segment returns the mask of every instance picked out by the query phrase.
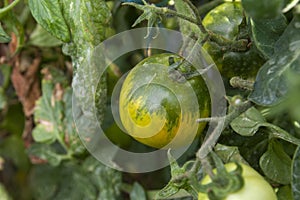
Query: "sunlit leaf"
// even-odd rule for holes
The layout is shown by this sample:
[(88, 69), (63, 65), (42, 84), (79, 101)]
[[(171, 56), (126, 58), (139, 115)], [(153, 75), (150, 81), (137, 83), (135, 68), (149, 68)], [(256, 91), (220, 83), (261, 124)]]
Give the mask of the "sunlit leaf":
[(55, 37), (65, 42), (69, 42), (70, 40), (70, 35), (68, 27), (64, 19), (61, 8), (60, 1), (58, 0), (42, 0), (38, 1), (34, 0), (28, 0), (29, 7), (33, 16), (40, 25)]

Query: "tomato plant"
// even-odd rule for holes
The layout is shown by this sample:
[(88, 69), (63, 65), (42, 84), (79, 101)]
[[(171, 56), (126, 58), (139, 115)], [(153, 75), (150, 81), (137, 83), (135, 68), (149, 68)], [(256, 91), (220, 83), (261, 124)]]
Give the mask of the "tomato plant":
[[(299, 104), (300, 92), (300, 5), (298, 0), (200, 0), (0, 0), (0, 200), (21, 199), (48, 200), (81, 199), (130, 200), (167, 199), (185, 200), (192, 199), (233, 199), (300, 200), (300, 108)], [(215, 75), (210, 69), (213, 60), (219, 71), (221, 84), (215, 87), (208, 87), (205, 83), (216, 83)], [(206, 58), (201, 60), (206, 69), (197, 69), (188, 62), (201, 53)], [(134, 28), (146, 28), (140, 42), (135, 34), (114, 40), (127, 31), (143, 30)], [(164, 28), (185, 36), (173, 39)], [(220, 88), (224, 88), (221, 99), (212, 98)], [(157, 41), (167, 49), (155, 48)], [(124, 52), (119, 58), (114, 58), (115, 52)], [(213, 112), (221, 108), (226, 116)], [(197, 45), (202, 45), (201, 52), (197, 51)], [(217, 104), (224, 99), (224, 107)], [(132, 48), (130, 52), (125, 53), (125, 48)], [(148, 169), (144, 174), (138, 169)], [(136, 161), (130, 156), (139, 156)], [(187, 148), (182, 154), (177, 152)], [(171, 39), (170, 44), (164, 44)]]

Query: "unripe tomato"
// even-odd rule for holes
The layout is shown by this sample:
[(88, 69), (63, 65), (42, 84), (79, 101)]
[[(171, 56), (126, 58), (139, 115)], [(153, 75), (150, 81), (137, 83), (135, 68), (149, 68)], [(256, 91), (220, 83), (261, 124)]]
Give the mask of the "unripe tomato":
[[(170, 77), (169, 68), (169, 57), (173, 57), (175, 61), (181, 59), (179, 56), (167, 53), (152, 56), (145, 59), (134, 67), (130, 72), (126, 78), (121, 89), (119, 106), (121, 122), (128, 133), (140, 142), (149, 146), (157, 148), (161, 148), (172, 142), (172, 147), (185, 145), (189, 137), (201, 133), (205, 126), (204, 122), (199, 124), (195, 120), (201, 117), (208, 117), (210, 113), (210, 97), (206, 85), (201, 76), (194, 77), (185, 82), (181, 82)], [(178, 138), (175, 142), (173, 140), (175, 136)]]
[[(254, 169), (247, 165), (240, 163), (240, 164), (242, 168), (242, 176), (244, 180), (244, 184), (242, 188), (238, 191), (234, 193), (228, 195), (224, 200), (277, 200), (277, 197), (273, 189), (267, 181), (257, 172)], [(229, 163), (225, 165), (225, 167), (227, 171), (232, 171), (236, 169), (236, 164), (234, 163)], [(198, 193), (198, 200), (209, 200), (208, 195), (205, 193)], [(203, 179), (201, 183), (203, 184), (207, 184), (211, 182), (210, 176), (206, 175)]]
[[(211, 56), (215, 62), (221, 73), (223, 77), (230, 78), (234, 76), (239, 76), (245, 78), (254, 78), (258, 70), (263, 64), (265, 61), (260, 55), (253, 44), (249, 43), (249, 48), (245, 50), (230, 49), (230, 47), (221, 46), (215, 42), (209, 39), (203, 46)], [(239, 37), (243, 37), (244, 40), (250, 39), (249, 36), (241, 36), (240, 31), (241, 31), (239, 26), (242, 24), (244, 16), (243, 13), (243, 9), (240, 2), (228, 2), (222, 4), (218, 6), (212, 10), (205, 16), (203, 20), (203, 24), (206, 28), (206, 29), (227, 39), (232, 41), (236, 41), (240, 39)]]

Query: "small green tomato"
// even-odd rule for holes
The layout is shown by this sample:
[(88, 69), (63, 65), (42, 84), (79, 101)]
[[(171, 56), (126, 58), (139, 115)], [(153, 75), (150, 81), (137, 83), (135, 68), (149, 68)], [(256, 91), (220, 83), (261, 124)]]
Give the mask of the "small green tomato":
[[(238, 191), (234, 193), (228, 195), (224, 200), (277, 200), (276, 194), (270, 184), (257, 172), (252, 168), (251, 167), (244, 164), (240, 163), (241, 166), (243, 171), (242, 172), (242, 176), (244, 179), (244, 184), (242, 188)], [(237, 166), (236, 165), (235, 163), (229, 163), (224, 166), (228, 170), (226, 171), (231, 171), (235, 170)], [(198, 193), (198, 200), (209, 200), (208, 195), (205, 193)], [(205, 185), (211, 182), (211, 180), (209, 176), (205, 176), (201, 183)], [(216, 171), (215, 169), (214, 172)]]

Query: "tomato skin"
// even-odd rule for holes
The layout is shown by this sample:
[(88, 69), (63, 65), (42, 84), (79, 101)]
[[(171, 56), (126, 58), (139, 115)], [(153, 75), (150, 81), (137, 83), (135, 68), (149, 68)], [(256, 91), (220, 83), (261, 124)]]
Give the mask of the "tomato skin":
[[(221, 46), (213, 41), (209, 40), (203, 46), (211, 56), (215, 62), (223, 77), (230, 78), (234, 76), (239, 76), (243, 78), (254, 78), (257, 73), (258, 69), (264, 64), (265, 60), (259, 53), (254, 45), (250, 43), (248, 49), (244, 51), (239, 51), (228, 48), (224, 48), (224, 46)], [(220, 35), (229, 40), (233, 41), (237, 41), (241, 36), (239, 35), (240, 27), (244, 17), (243, 10), (241, 3), (237, 2), (228, 2), (222, 4), (218, 6), (212, 10), (205, 16), (203, 20), (203, 24), (205, 28), (214, 33)], [(244, 35), (242, 39), (247, 39)]]
[[(242, 176), (244, 179), (244, 184), (242, 188), (238, 191), (234, 193), (228, 195), (224, 200), (277, 200), (277, 197), (273, 189), (267, 181), (257, 172), (254, 169), (247, 165), (240, 163), (241, 166), (243, 170), (242, 172)], [(232, 171), (236, 168), (236, 164), (234, 163), (227, 163), (229, 164), (225, 164), (225, 166), (228, 171)], [(198, 193), (198, 200), (209, 200), (208, 195), (205, 193)], [(203, 184), (207, 184), (211, 182), (211, 180), (209, 176), (205, 176), (201, 183)]]
[[(168, 69), (169, 65), (169, 57), (172, 56), (177, 60), (182, 59), (178, 56), (173, 54), (166, 53), (152, 56), (145, 59), (134, 67), (127, 76), (124, 82), (121, 90), (119, 107), (121, 120), (124, 127), (128, 132), (132, 136), (138, 141), (146, 145), (157, 148), (162, 148), (170, 143), (178, 133), (179, 139), (172, 147), (176, 147), (184, 145), (188, 137), (196, 133), (200, 134), (205, 127), (205, 123), (197, 124), (196, 119), (200, 117), (208, 117), (210, 113), (210, 98), (208, 90), (201, 76), (199, 76), (189, 79), (187, 83), (181, 83), (174, 80), (169, 77)], [(188, 83), (190, 90), (185, 90)], [(198, 110), (194, 102), (199, 104)], [(186, 110), (180, 106), (185, 106)]]

